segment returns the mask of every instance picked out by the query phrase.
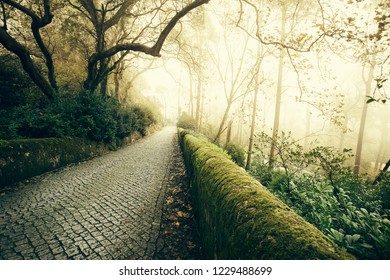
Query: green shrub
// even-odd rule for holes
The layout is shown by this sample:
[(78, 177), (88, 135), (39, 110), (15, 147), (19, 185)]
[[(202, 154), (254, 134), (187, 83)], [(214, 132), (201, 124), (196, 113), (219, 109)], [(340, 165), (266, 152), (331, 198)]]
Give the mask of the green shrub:
[(390, 173), (389, 171), (385, 173), (384, 174), (382, 179), (380, 182), (376, 187), (380, 198), (381, 198), (382, 206), (385, 209), (390, 210)]
[(0, 55), (0, 109), (5, 109), (10, 108), (16, 106), (26, 105), (30, 102), (34, 104), (41, 103), (47, 101), (45, 97), (36, 86), (32, 82), (30, 78), (23, 69), (21, 64), (16, 56), (5, 54), (7, 55)]
[[(349, 190), (343, 186), (348, 186), (348, 183), (338, 185), (338, 198), (334, 194), (334, 188), (325, 177), (307, 174), (297, 173), (292, 177), (289, 184), (287, 184), (287, 179), (285, 174), (279, 170), (274, 169), (267, 187), (272, 193), (292, 208), (309, 222), (313, 224), (337, 243), (359, 258), (364, 259), (386, 259), (390, 257), (390, 223), (388, 219), (389, 213), (385, 208), (381, 206), (380, 201), (374, 195), (368, 196), (363, 196), (370, 191), (373, 192), (369, 185), (361, 185), (357, 186), (358, 190)], [(264, 178), (256, 176), (256, 173), (252, 173), (260, 180)]]
[(134, 107), (130, 107), (130, 112), (129, 110), (130, 115), (129, 117), (135, 122), (131, 123), (133, 124), (134, 131), (138, 131), (139, 132), (144, 136), (146, 135), (146, 130), (151, 124), (156, 123), (156, 119), (152, 111), (144, 107), (138, 106), (132, 106)]
[(263, 162), (261, 158), (255, 158), (253, 161), (250, 171), (249, 171), (251, 175), (257, 179), (263, 186), (268, 187), (272, 180), (273, 169)]
[(284, 172), (279, 170), (275, 170), (273, 173), (272, 171), (271, 180), (268, 187), (276, 191), (284, 191), (288, 192), (291, 191), (287, 189), (288, 185), (288, 180), (287, 176)]
[[(300, 215), (318, 228), (337, 243), (359, 258), (364, 259), (390, 259), (390, 250), (389, 193), (389, 179), (385, 177), (377, 186), (372, 186), (372, 182), (364, 175), (357, 176), (353, 174), (352, 169), (344, 163), (351, 156), (350, 151), (345, 150), (341, 153), (330, 147), (316, 147), (306, 152), (287, 134), (282, 134), (280, 138), (274, 141), (277, 152), (273, 161), (274, 165), (272, 170), (261, 159), (254, 162), (251, 174), (266, 186), (276, 196), (292, 208)], [(269, 147), (272, 138), (262, 134), (259, 139), (265, 143), (259, 143), (257, 147)], [(314, 171), (307, 173), (306, 168)]]
[(230, 143), (227, 145), (226, 145), (225, 149), (230, 156), (233, 161), (240, 166), (243, 167), (245, 166), (246, 154), (246, 153), (245, 149), (241, 146), (236, 144)]
[(148, 109), (137, 106), (127, 108), (123, 108), (116, 99), (104, 97), (86, 92), (82, 92), (78, 94), (63, 93), (61, 97), (44, 106), (23, 105), (4, 110), (0, 110), (0, 139), (40, 138), (49, 137), (79, 137), (88, 139), (99, 142), (110, 143), (127, 136), (133, 132), (137, 131), (145, 135), (147, 127), (156, 122), (152, 112)]
[(184, 112), (179, 118), (178, 122), (177, 123), (177, 127), (183, 128), (184, 129), (188, 129), (195, 130), (196, 126), (196, 122), (194, 118), (191, 117), (191, 116)]

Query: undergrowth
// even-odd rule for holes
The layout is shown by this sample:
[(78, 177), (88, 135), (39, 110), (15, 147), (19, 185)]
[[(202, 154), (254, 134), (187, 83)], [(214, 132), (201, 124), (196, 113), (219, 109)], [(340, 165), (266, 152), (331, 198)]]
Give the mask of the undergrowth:
[(338, 153), (334, 148), (319, 146), (307, 151), (288, 135), (283, 133), (274, 143), (275, 155), (271, 162), (265, 153), (269, 150), (273, 138), (265, 134), (258, 135), (257, 157), (249, 172), (276, 196), (341, 246), (360, 259), (390, 259), (390, 234), (389, 209), (390, 175), (383, 176), (381, 181), (374, 185), (366, 175), (355, 176), (351, 168), (344, 163), (352, 154), (348, 149)]

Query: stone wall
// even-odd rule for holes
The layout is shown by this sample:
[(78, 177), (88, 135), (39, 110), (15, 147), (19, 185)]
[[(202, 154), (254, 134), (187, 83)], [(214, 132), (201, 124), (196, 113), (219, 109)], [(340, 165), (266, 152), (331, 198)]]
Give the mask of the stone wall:
[[(62, 139), (56, 138), (29, 139), (9, 140), (0, 140), (0, 188), (46, 172), (54, 170), (72, 163), (76, 163), (82, 161), (101, 155), (111, 150), (115, 150), (120, 148), (142, 138), (142, 135), (138, 132), (133, 132), (131, 135), (111, 144), (101, 144), (83, 139), (77, 138), (66, 138)], [(147, 128), (147, 135), (150, 135), (161, 128), (153, 125)]]
[(264, 187), (242, 169), (232, 162), (224, 152), (219, 148), (198, 136), (193, 135), (187, 131), (180, 131), (179, 136), (185, 160), (191, 181), (191, 187), (194, 199), (194, 207), (203, 241), (206, 257), (214, 259), (350, 259), (354, 258), (339, 247), (316, 228), (307, 222), (273, 195)]
[(101, 145), (81, 139), (69, 139), (46, 138), (42, 139), (26, 139), (5, 141), (0, 140), (0, 188), (34, 176), (59, 168), (68, 164), (85, 160), (103, 154), (109, 150), (105, 145)]

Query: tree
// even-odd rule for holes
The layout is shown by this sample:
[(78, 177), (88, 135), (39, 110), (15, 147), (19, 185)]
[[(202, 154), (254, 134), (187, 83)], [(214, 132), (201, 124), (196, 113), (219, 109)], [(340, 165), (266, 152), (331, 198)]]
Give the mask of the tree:
[(259, 81), (260, 69), (261, 63), (265, 55), (262, 51), (261, 46), (262, 45), (259, 45), (257, 55), (257, 59), (256, 64), (254, 68), (254, 95), (252, 108), (251, 125), (250, 131), (248, 148), (247, 157), (245, 168), (246, 170), (250, 170), (253, 150), (254, 136), (256, 122), (257, 108), (257, 102), (259, 91), (259, 87), (261, 83), (260, 79)]
[(241, 32), (241, 30), (234, 27), (235, 20), (231, 20), (232, 16), (230, 11), (227, 6), (222, 21), (222, 31), (219, 40), (215, 46), (217, 50), (216, 53), (210, 48), (209, 49), (210, 56), (215, 67), (219, 80), (222, 84), (224, 96), (226, 104), (223, 114), (216, 133), (213, 140), (216, 143), (218, 143), (223, 132), (228, 128), (227, 123), (232, 109), (235, 102), (247, 94), (249, 91), (248, 85), (254, 80), (256, 73), (254, 73), (253, 68), (256, 64), (256, 60), (249, 47), (251, 38), (247, 33)]
[(30, 100), (35, 100), (35, 97), (41, 97), (41, 94), (37, 88), (31, 85), (31, 80), (22, 67), (17, 57), (8, 54), (6, 55), (0, 55), (0, 65), (2, 66), (0, 69), (0, 109), (8, 109), (17, 106), (21, 105), (25, 105)]
[(195, 130), (199, 131), (201, 127), (202, 123), (204, 99), (204, 90), (207, 79), (207, 73), (209, 69), (209, 65), (208, 63), (209, 57), (206, 48), (206, 43), (213, 41), (214, 27), (209, 21), (208, 15), (205, 9), (202, 6), (195, 15), (195, 13), (189, 16), (189, 21), (180, 24), (180, 29), (172, 32), (172, 46), (177, 47), (172, 53), (172, 58), (178, 60), (185, 65), (188, 70), (189, 90), (189, 99), (188, 114), (195, 119)]
[[(388, 100), (383, 87), (387, 80), (387, 69), (389, 65), (389, 56), (388, 52), (390, 23), (389, 18), (390, 2), (381, 0), (369, 3), (358, 0), (349, 0), (339, 4), (332, 1), (314, 1), (310, 3), (297, 0), (277, 2), (287, 7), (289, 21), (288, 26), (291, 31), (281, 36), (282, 31), (276, 36), (272, 33), (273, 29), (267, 25), (273, 11), (265, 1), (240, 0), (242, 14), (249, 7), (252, 11), (252, 17), (256, 19), (257, 27), (255, 33), (247, 31), (262, 44), (270, 46), (277, 46), (285, 51), (290, 59), (291, 64), (297, 74), (302, 96), (304, 92), (300, 76), (299, 69), (292, 58), (296, 55), (310, 52), (314, 50), (330, 51), (352, 61), (358, 61), (364, 64), (374, 64), (378, 66), (369, 77), (366, 82), (366, 97), (369, 103), (375, 101), (380, 101), (384, 103)], [(343, 104), (342, 100), (335, 109), (325, 107), (325, 103), (318, 108), (325, 113), (331, 112), (332, 121), (338, 125), (342, 124), (341, 119), (336, 119), (335, 115), (340, 115)], [(362, 145), (362, 140), (364, 127), (365, 111), (363, 111), (356, 156), (355, 172), (358, 172)], [(276, 106), (273, 133), (277, 135), (278, 125), (278, 109)], [(372, 91), (368, 82), (376, 81), (376, 88)], [(298, 19), (303, 15), (307, 15), (301, 25)], [(380, 94), (379, 98), (375, 97), (375, 93)], [(277, 105), (280, 97), (277, 93)], [(283, 56), (279, 55), (279, 62)], [(273, 154), (271, 147), (271, 160)]]
[[(277, 85), (276, 92), (275, 111), (272, 138), (273, 139), (270, 151), (270, 159), (269, 163), (271, 167), (273, 165), (273, 161), (275, 148), (274, 144), (278, 136), (279, 128), (280, 109), (281, 103), (282, 92), (283, 74), (283, 66), (284, 62), (285, 50), (280, 47), (279, 57)], [(285, 36), (286, 30), (286, 19), (287, 7), (282, 4), (281, 9), (281, 23), (280, 36), (282, 42)]]
[(359, 174), (363, 144), (364, 135), (366, 122), (368, 108), (368, 104), (366, 101), (366, 97), (370, 95), (372, 86), (373, 76), (375, 65), (371, 64), (373, 65), (370, 65), (369, 71), (367, 79), (366, 78), (365, 80), (363, 76), (365, 87), (365, 94), (363, 108), (361, 116), (360, 125), (359, 129), (357, 145), (355, 158), (354, 169), (354, 173), (355, 175)]
[[(41, 30), (52, 22), (53, 16), (49, 0), (40, 1), (37, 3), (33, 3), (29, 6), (12, 0), (1, 0), (2, 16), (3, 14), (2, 21), (3, 25), (0, 28), (0, 43), (9, 51), (18, 56), (23, 67), (23, 68), (32, 80), (49, 99), (53, 99), (55, 97), (57, 89), (58, 89), (55, 76), (55, 71), (51, 52), (42, 37)], [(28, 35), (32, 35), (34, 42), (38, 47), (41, 55), (43, 56), (47, 70), (47, 75), (44, 74), (39, 67), (37, 62), (32, 59), (31, 51), (28, 47), (19, 42), (11, 32), (13, 28), (9, 25), (16, 24), (17, 26), (17, 15), (11, 16), (12, 12), (16, 14), (21, 14), (21, 16), (29, 18), (31, 22)], [(11, 9), (11, 11), (6, 10), (6, 3)]]
[[(112, 69), (108, 64), (110, 59), (114, 59), (115, 54), (126, 52), (111, 64), (114, 65), (120, 61), (122, 57), (127, 51), (140, 52), (157, 57), (161, 56), (160, 52), (166, 39), (179, 20), (192, 10), (210, 1), (211, 0), (196, 0), (187, 4), (166, 22), (159, 22), (155, 27), (153, 23), (154, 18), (163, 12), (163, 5), (169, 1), (164, 1), (159, 5), (157, 4), (152, 10), (146, 11), (149, 16), (149, 21), (142, 28), (138, 34), (131, 34), (130, 38), (120, 38), (117, 43), (107, 47), (106, 40), (106, 33), (120, 21), (125, 16), (130, 17), (133, 21), (142, 15), (141, 11), (147, 9), (144, 5), (139, 6), (140, 1), (132, 0), (123, 1), (118, 5), (117, 1), (110, 1), (99, 9), (92, 0), (77, 0), (81, 6), (76, 7), (81, 12), (86, 13), (87, 17), (93, 25), (96, 42), (96, 48), (94, 53), (92, 53), (88, 59), (87, 71), (87, 77), (84, 82), (84, 88), (94, 91), (100, 82), (104, 80)], [(162, 29), (151, 47), (141, 41), (143, 33), (148, 29)], [(132, 15), (132, 8), (137, 8), (138, 14)], [(145, 41), (153, 41), (150, 37)], [(160, 15), (163, 18), (168, 15)], [(160, 26), (165, 23), (165, 26)], [(129, 40), (129, 42), (122, 42)]]
[[(186, 1), (183, 5), (179, 5), (173, 1), (164, 1), (157, 3), (152, 1), (128, 0), (97, 1), (89, 0), (68, 0), (67, 3), (78, 12), (81, 18), (79, 22), (80, 28), (85, 28), (95, 42), (95, 48), (87, 56), (87, 73), (83, 86), (90, 91), (95, 91), (99, 84), (106, 81), (108, 75), (125, 56), (131, 52), (139, 52), (156, 57), (161, 56), (160, 52), (166, 39), (177, 23), (190, 12), (200, 6), (209, 2), (211, 0), (202, 0)], [(56, 83), (54, 66), (52, 54), (48, 47), (50, 34), (46, 35), (46, 43), (41, 33), (41, 29), (51, 24), (53, 19), (52, 7), (58, 3), (49, 0), (39, 1), (26, 1), (18, 2), (10, 0), (2, 0), (1, 4), (3, 25), (0, 29), (0, 42), (6, 49), (19, 57), (24, 69), (35, 83), (49, 99), (53, 99), (58, 88)], [(36, 62), (31, 57), (31, 51), (27, 45), (22, 44), (15, 31), (20, 24), (18, 18), (19, 14), (30, 19), (31, 25), (29, 31), (38, 47), (39, 55), (43, 55), (48, 75), (43, 74)], [(109, 33), (120, 25), (124, 24), (131, 23), (130, 32), (121, 33), (119, 37)], [(138, 24), (135, 34), (131, 34), (136, 23)], [(153, 4), (152, 9), (148, 9), (148, 4)], [(69, 10), (69, 5), (62, 8)]]
[[(375, 3), (364, 3), (360, 1), (348, 1), (349, 8), (352, 12), (339, 13), (338, 21), (333, 25), (329, 27), (329, 31), (336, 35), (345, 48), (335, 47), (334, 50), (341, 52), (349, 58), (361, 63), (363, 71), (364, 95), (364, 102), (361, 115), (355, 156), (354, 171), (355, 176), (359, 173), (361, 162), (366, 124), (366, 120), (368, 113), (368, 104), (375, 100), (375, 92), (380, 92), (383, 85), (387, 79), (384, 75), (384, 68), (388, 66), (388, 61), (389, 33), (388, 28), (390, 24), (387, 19), (389, 15), (390, 4), (386, 1), (379, 1)], [(370, 67), (366, 78), (364, 71), (366, 66)], [(386, 104), (386, 97), (382, 96), (381, 101)], [(370, 19), (373, 21), (368, 23), (366, 19)], [(376, 86), (373, 82), (376, 81)]]
[[(309, 33), (297, 31), (300, 27), (299, 18), (309, 18), (312, 14), (309, 8), (310, 4), (305, 5), (299, 0), (290, 1), (282, 0), (271, 3), (266, 3), (262, 1), (240, 0), (241, 6), (241, 14), (237, 25), (246, 32), (250, 34), (256, 33), (252, 36), (258, 40), (259, 43), (265, 46), (272, 46), (277, 47), (278, 55), (278, 64), (275, 108), (272, 138), (274, 139), (271, 144), (269, 165), (272, 166), (275, 149), (274, 144), (278, 135), (280, 122), (280, 118), (284, 64), (286, 53), (288, 55), (293, 66), (294, 66), (290, 50), (297, 52), (309, 52), (312, 48), (323, 36), (320, 36), (311, 42), (313, 36)], [(256, 23), (255, 31), (250, 31), (242, 25), (242, 21), (244, 11), (251, 14)], [(274, 18), (270, 15), (272, 10), (279, 10), (274, 7), (280, 8), (280, 14)], [(270, 28), (275, 20), (280, 22), (280, 27)], [(275, 29), (280, 31), (275, 36)]]

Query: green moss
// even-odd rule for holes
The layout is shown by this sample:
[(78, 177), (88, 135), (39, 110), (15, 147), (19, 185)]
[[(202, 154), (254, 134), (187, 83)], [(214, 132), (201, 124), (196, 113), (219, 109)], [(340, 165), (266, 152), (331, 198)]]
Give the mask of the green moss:
[(179, 131), (180, 139), (187, 167), (191, 177), (191, 181), (196, 203), (195, 208), (204, 241), (204, 247), (209, 258), (230, 259), (354, 259), (340, 248), (313, 226), (284, 204), (244, 171), (232, 162), (220, 149), (204, 140), (200, 139), (188, 132)]

